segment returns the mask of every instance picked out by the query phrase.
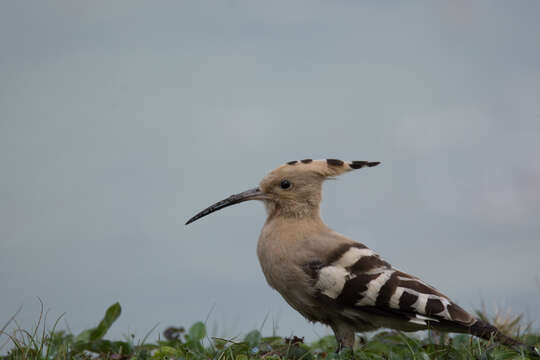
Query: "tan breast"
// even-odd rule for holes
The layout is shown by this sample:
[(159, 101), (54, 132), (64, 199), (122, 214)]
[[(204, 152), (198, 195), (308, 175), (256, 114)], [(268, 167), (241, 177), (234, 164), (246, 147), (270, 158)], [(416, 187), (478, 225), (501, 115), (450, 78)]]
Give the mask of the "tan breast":
[(353, 241), (330, 230), (319, 220), (308, 219), (302, 220), (278, 220), (267, 222), (263, 228), (258, 242), (257, 253), (265, 277), (270, 286), (277, 290), (291, 306), (310, 319), (309, 308), (316, 306), (313, 295), (316, 290), (312, 279), (306, 269), (309, 264), (317, 261), (324, 263), (328, 255), (339, 245)]

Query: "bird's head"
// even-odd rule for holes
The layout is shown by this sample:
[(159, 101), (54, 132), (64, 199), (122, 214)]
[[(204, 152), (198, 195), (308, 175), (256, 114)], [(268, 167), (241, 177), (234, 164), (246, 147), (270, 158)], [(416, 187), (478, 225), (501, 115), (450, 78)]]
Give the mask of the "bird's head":
[(333, 178), (346, 172), (366, 167), (376, 166), (380, 162), (356, 161), (345, 161), (334, 159), (315, 160), (305, 159), (300, 161), (291, 161), (273, 170), (262, 179), (258, 187), (233, 195), (206, 208), (187, 221), (186, 225), (211, 213), (226, 207), (249, 200), (261, 200), (265, 203), (269, 216), (278, 216), (299, 218), (314, 215), (318, 215), (321, 198), (322, 183), (329, 178)]

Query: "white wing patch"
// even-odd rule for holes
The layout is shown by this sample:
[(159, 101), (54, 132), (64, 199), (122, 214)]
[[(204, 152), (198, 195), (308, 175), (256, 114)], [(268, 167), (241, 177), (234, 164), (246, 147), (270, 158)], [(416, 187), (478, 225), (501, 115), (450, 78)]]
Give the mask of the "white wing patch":
[(428, 321), (432, 321), (439, 322), (437, 319), (425, 316), (418, 314), (417, 315), (416, 313), (415, 318), (410, 319), (409, 322), (421, 325), (427, 325), (426, 320)]
[(335, 266), (328, 266), (322, 268), (319, 272), (319, 276), (316, 285), (317, 288), (321, 290), (322, 294), (326, 295), (332, 299), (336, 299), (342, 291), (346, 281), (348, 281), (356, 276), (345, 269), (346, 268)]
[(402, 287), (397, 287), (391, 297), (389, 301), (389, 306), (392, 308), (397, 309), (401, 308), (399, 306), (399, 301), (403, 293), (406, 289)]
[(342, 255), (339, 259), (332, 263), (332, 265), (324, 267), (320, 269), (316, 286), (321, 292), (323, 294), (333, 299), (336, 299), (342, 291), (346, 282), (356, 277), (356, 275), (349, 272), (346, 268), (351, 266), (357, 262), (362, 257), (375, 255), (373, 251), (366, 248), (363, 249), (352, 247)]
[(365, 248), (362, 249), (354, 247), (352, 247), (347, 251), (336, 261), (331, 265), (343, 267), (347, 267), (351, 266), (357, 262), (361, 258), (367, 256), (371, 256), (375, 254), (371, 249)]
[(380, 290), (388, 280), (395, 271), (395, 270), (391, 269), (387, 269), (381, 273), (378, 277), (370, 281), (367, 285), (367, 290), (361, 293), (362, 299), (356, 302), (356, 306), (373, 306), (376, 304), (376, 300)]
[(425, 324), (424, 320), (439, 321), (436, 319), (421, 315), (426, 313), (426, 306), (428, 299), (436, 299), (440, 301), (443, 305), (443, 310), (437, 314), (433, 314), (441, 317), (448, 320), (453, 320), (449, 313), (447, 309), (448, 305), (450, 305), (450, 301), (443, 297), (431, 294), (426, 294), (418, 292), (412, 289), (397, 286), (389, 302), (389, 307), (396, 309), (400, 309), (399, 305), (399, 301), (401, 296), (405, 292), (415, 295), (418, 297), (415, 303), (411, 305), (419, 314), (416, 315), (416, 319), (408, 320), (411, 322), (421, 324)]
[(421, 314), (425, 314), (426, 312), (426, 306), (428, 298), (428, 295), (423, 293), (417, 293), (418, 297), (417, 301), (412, 305), (416, 310), (417, 312)]
[[(418, 313), (422, 314), (426, 314), (426, 306), (428, 299), (436, 299), (440, 301), (443, 305), (443, 310), (437, 314), (433, 314), (441, 317), (448, 320), (453, 320), (447, 308), (450, 303), (450, 301), (446, 298), (438, 295), (421, 293), (415, 290), (409, 288), (397, 287), (389, 302), (390, 307), (397, 309), (399, 309), (399, 300), (401, 296), (405, 291), (411, 294), (418, 296), (417, 300), (412, 306)], [(434, 288), (426, 283), (420, 279), (416, 278), (412, 278), (401, 276), (397, 279), (409, 282), (412, 281), (419, 283), (431, 289), (435, 290)], [(435, 319), (429, 318), (429, 320), (434, 321), (439, 321)], [(415, 322), (413, 318), (410, 322)], [(417, 315), (418, 318), (423, 315)]]

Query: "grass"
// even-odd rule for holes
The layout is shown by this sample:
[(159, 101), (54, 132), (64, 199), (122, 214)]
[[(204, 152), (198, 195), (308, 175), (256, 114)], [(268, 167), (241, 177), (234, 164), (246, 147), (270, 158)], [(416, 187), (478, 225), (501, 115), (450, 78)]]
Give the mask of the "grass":
[[(527, 355), (517, 353), (505, 347), (464, 335), (450, 337), (446, 334), (429, 332), (422, 338), (411, 336), (397, 331), (385, 331), (377, 333), (369, 338), (359, 337), (354, 351), (344, 351), (339, 354), (334, 353), (337, 345), (334, 336), (325, 336), (310, 344), (305, 344), (302, 338), (263, 337), (258, 330), (251, 331), (241, 340), (208, 337), (205, 324), (200, 321), (187, 328), (168, 328), (163, 335), (163, 339), (153, 343), (147, 343), (148, 336), (136, 342), (132, 336), (122, 341), (113, 341), (105, 339), (106, 333), (121, 314), (120, 304), (116, 303), (108, 308), (103, 318), (96, 327), (84, 331), (77, 335), (57, 329), (58, 318), (49, 330), (43, 310), (35, 327), (28, 331), (19, 327), (9, 332), (4, 331), (14, 319), (13, 316), (0, 331), (0, 345), (8, 348), (6, 355), (0, 356), (0, 360), (154, 360), (193, 359), (240, 360), (261, 359), (272, 360), (285, 359), (304, 360), (327, 359), (416, 359), (420, 360), (435, 359), (455, 360), (462, 359), (528, 359)], [(529, 345), (540, 345), (540, 334), (532, 334), (530, 324), (523, 324), (521, 316), (503, 316), (499, 314), (493, 318), (487, 318), (484, 312), (479, 312), (479, 316), (492, 322), (509, 335), (516, 336)], [(5, 343), (3, 337), (9, 339)], [(6, 351), (0, 347), (0, 351)]]

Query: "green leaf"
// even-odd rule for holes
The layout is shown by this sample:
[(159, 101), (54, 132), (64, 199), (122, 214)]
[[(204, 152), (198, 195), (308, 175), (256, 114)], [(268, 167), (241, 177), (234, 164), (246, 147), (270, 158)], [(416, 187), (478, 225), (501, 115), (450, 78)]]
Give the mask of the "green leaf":
[(98, 325), (97, 327), (83, 331), (76, 337), (75, 342), (78, 343), (85, 343), (102, 339), (107, 332), (115, 321), (117, 320), (121, 313), (121, 305), (117, 302), (109, 307), (106, 312), (104, 317)]
[(103, 337), (110, 328), (115, 321), (117, 320), (121, 313), (121, 305), (117, 302), (108, 308), (104, 317), (97, 327), (94, 330), (91, 335), (91, 340), (95, 340), (103, 338)]
[[(312, 355), (306, 349), (301, 346), (295, 345), (291, 345), (293, 346), (288, 346), (285, 356), (286, 358), (291, 359), (297, 359), (297, 360), (301, 359), (308, 360), (312, 359)], [(351, 353), (352, 355), (352, 350)]]
[(75, 342), (78, 343), (85, 343), (90, 342), (90, 340), (91, 334), (94, 329), (93, 327), (92, 329), (88, 329), (83, 331), (75, 338)]
[(259, 331), (257, 330), (252, 330), (252, 331), (248, 333), (245, 337), (244, 341), (248, 343), (249, 347), (252, 348), (258, 346), (261, 340), (261, 335)]
[(191, 326), (189, 330), (188, 335), (190, 340), (196, 342), (200, 342), (206, 335), (206, 329), (204, 323), (200, 322), (198, 322)]
[(186, 336), (186, 349), (189, 349), (190, 352), (196, 353), (200, 353), (204, 352), (204, 348), (202, 344), (202, 341), (206, 334), (206, 330), (205, 326), (202, 322), (198, 322), (193, 324), (189, 330)]
[(167, 360), (173, 358), (177, 358), (181, 356), (182, 352), (178, 349), (176, 349), (172, 347), (166, 346), (162, 346), (152, 355), (152, 359), (155, 360)]

